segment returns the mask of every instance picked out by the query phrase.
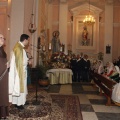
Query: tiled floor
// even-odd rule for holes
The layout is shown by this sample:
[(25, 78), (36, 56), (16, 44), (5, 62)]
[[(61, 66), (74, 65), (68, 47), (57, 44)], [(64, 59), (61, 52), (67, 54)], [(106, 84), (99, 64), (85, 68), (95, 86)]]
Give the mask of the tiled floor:
[(118, 106), (108, 106), (104, 105), (106, 104), (106, 98), (104, 96), (100, 96), (97, 88), (95, 88), (92, 84), (84, 83), (72, 83), (74, 84), (58, 85), (50, 85), (49, 89), (47, 89), (47, 92), (50, 93), (68, 94), (74, 94), (79, 96), (80, 104), (83, 117), (83, 120), (120, 120), (120, 107)]

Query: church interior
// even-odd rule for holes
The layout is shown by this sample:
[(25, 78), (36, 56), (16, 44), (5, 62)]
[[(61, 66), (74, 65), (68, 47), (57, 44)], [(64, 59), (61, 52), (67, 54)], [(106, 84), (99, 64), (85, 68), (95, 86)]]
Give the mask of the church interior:
[[(30, 39), (29, 44), (25, 49), (28, 57), (31, 60), (31, 64), (29, 66), (29, 76), (30, 82), (28, 86), (28, 96), (27, 101), (24, 112), (18, 111), (11, 105), (10, 108), (8, 120), (30, 119), (33, 120), (120, 120), (120, 92), (118, 93), (114, 90), (114, 86), (118, 86), (120, 79), (120, 71), (119, 69), (113, 76), (107, 75), (107, 67), (113, 62), (115, 70), (115, 66), (120, 69), (120, 53), (119, 49), (120, 43), (120, 0), (0, 0), (0, 34), (3, 34), (5, 38), (5, 43), (4, 48), (7, 54), (8, 61), (10, 61), (11, 56), (11, 52), (14, 46), (19, 40), (21, 34), (25, 34), (29, 35)], [(39, 85), (41, 81), (36, 79), (42, 74), (36, 73), (37, 69), (41, 73), (48, 77), (50, 81), (48, 83), (49, 85), (44, 84), (43, 80), (43, 85)], [(76, 64), (81, 58), (89, 62), (85, 64), (85, 62)], [(118, 101), (114, 101), (113, 94), (117, 95)], [(88, 66), (81, 72), (81, 66), (85, 66), (84, 65)], [(104, 71), (99, 71), (102, 64)], [(120, 86), (117, 88), (120, 89)]]

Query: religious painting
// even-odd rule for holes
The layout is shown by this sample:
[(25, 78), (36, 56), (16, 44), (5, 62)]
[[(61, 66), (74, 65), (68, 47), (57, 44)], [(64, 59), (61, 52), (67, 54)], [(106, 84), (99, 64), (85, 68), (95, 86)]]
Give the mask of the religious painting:
[(106, 54), (110, 54), (111, 52), (111, 46), (107, 45), (106, 48)]
[(93, 24), (85, 24), (81, 21), (78, 21), (78, 27), (77, 34), (78, 38), (77, 36), (78, 45), (81, 46), (93, 46)]

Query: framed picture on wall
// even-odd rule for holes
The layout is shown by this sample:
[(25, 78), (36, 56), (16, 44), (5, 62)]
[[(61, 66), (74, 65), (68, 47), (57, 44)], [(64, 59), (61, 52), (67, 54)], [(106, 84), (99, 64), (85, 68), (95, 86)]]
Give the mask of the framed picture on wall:
[(111, 46), (107, 45), (106, 48), (106, 54), (110, 54), (111, 52)]
[(77, 42), (78, 46), (93, 46), (93, 24), (85, 24), (81, 21), (78, 21), (77, 32)]

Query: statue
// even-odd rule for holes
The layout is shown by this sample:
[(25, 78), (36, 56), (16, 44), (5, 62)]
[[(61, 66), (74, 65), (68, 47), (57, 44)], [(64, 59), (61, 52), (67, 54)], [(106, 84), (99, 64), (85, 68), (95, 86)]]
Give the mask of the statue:
[(83, 27), (82, 38), (82, 45), (88, 45), (88, 35), (87, 26), (85, 26)]
[(53, 34), (52, 43), (51, 41), (52, 45), (52, 53), (59, 52), (60, 50), (60, 42), (59, 35), (59, 31), (54, 31)]

